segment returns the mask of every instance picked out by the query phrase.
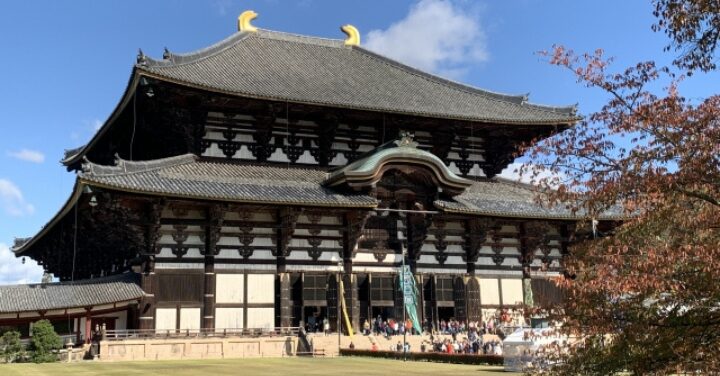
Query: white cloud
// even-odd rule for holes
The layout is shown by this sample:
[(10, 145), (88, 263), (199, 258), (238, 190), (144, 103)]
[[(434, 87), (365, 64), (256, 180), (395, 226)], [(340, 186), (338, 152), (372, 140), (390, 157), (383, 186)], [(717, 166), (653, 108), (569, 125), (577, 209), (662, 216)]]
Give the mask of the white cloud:
[(43, 268), (37, 264), (34, 260), (27, 258), (24, 264), (22, 262), (22, 258), (16, 258), (14, 254), (6, 244), (0, 243), (0, 285), (11, 284), (18, 284), (40, 282), (43, 274)]
[(449, 1), (437, 0), (421, 0), (412, 7), (405, 18), (394, 23), (384, 30), (373, 30), (368, 33), (364, 47), (417, 68), (457, 79), (464, 74), (471, 64), (486, 61), (488, 56), (485, 34), (473, 12), (467, 9), (463, 9)]
[(34, 163), (43, 163), (45, 159), (45, 155), (38, 151), (27, 149), (22, 149), (18, 151), (7, 151), (7, 155), (14, 158)]
[(11, 181), (4, 179), (0, 179), (0, 207), (8, 214), (12, 216), (20, 216), (32, 214), (34, 211), (34, 206), (26, 202), (20, 189)]
[[(554, 187), (559, 183), (565, 180), (566, 175), (552, 172), (537, 165), (533, 165), (524, 163), (510, 163), (498, 176), (498, 177), (529, 184), (533, 184), (533, 180), (536, 182), (546, 179), (547, 183)], [(525, 172), (521, 174), (520, 170), (523, 166), (527, 167)], [(537, 170), (537, 176), (532, 176), (535, 169)]]

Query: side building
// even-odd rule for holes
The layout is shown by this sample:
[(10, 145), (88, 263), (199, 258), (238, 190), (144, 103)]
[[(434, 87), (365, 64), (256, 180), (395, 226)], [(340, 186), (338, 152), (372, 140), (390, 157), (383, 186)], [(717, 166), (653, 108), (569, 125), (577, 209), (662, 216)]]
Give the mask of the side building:
[[(62, 281), (52, 285), (0, 287), (0, 325), (29, 322), (53, 314), (87, 335), (94, 323), (112, 321), (113, 329), (212, 330), (301, 326), (326, 318), (336, 331), (339, 278), (343, 283), (348, 315), (354, 328), (375, 317), (402, 317), (403, 305), (397, 275), (404, 257), (420, 287), (419, 316), (428, 322), (451, 319), (480, 322), (507, 308), (521, 322), (521, 306), (559, 297), (549, 278), (560, 275), (562, 260), (583, 219), (562, 207), (547, 208), (536, 203), (534, 187), (495, 177), (514, 160), (518, 145), (562, 132), (578, 120), (574, 107), (548, 107), (529, 103), (525, 95), (503, 95), (452, 82), (393, 61), (360, 47), (356, 29), (346, 26), (347, 40), (331, 40), (257, 29), (244, 20), (238, 32), (216, 44), (186, 55), (166, 51), (160, 61), (139, 53), (127, 87), (114, 112), (85, 147), (67, 151), (63, 164), (78, 176), (69, 200), (37, 235), (16, 241), (15, 255), (33, 258)], [(34, 289), (45, 291), (45, 306), (37, 299), (21, 306), (6, 303)], [(104, 296), (92, 304), (84, 300), (87, 293)], [(609, 214), (599, 219), (602, 227), (617, 219)], [(51, 291), (69, 291), (65, 301)], [(127, 294), (113, 298), (109, 290)]]

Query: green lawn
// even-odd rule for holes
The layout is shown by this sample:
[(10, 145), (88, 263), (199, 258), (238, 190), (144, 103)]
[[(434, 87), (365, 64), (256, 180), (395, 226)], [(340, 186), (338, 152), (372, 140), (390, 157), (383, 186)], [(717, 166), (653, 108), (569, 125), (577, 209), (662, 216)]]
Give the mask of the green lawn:
[(503, 372), (502, 367), (446, 364), (421, 362), (405, 362), (392, 360), (352, 357), (343, 357), (339, 358), (266, 358), (219, 360), (148, 361), (140, 362), (98, 362), (37, 364), (20, 364), (0, 365), (0, 375), (6, 376), (65, 375), (81, 376), (88, 375), (123, 375), (121, 376), (159, 374), (176, 376), (189, 375), (322, 375), (383, 375), (387, 374), (406, 375), (474, 375), (478, 376), (495, 375), (517, 375)]

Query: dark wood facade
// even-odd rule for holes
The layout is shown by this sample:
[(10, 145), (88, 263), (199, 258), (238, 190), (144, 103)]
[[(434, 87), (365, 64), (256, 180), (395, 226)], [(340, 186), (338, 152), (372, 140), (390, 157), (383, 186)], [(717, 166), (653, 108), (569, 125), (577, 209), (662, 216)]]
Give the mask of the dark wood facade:
[[(479, 321), (496, 309), (522, 307), (528, 284), (523, 280), (560, 275), (563, 256), (576, 233), (577, 218), (572, 214), (540, 210), (532, 198), (514, 199), (515, 191), (530, 197), (530, 188), (492, 178), (511, 163), (519, 145), (563, 131), (577, 119), (571, 112), (527, 104), (524, 99), (486, 93), (428, 76), (444, 87), (500, 102), (509, 112), (552, 113), (558, 120), (477, 120), (461, 114), (445, 117), (329, 105), (234, 94), (208, 86), (203, 88), (147, 73), (140, 58), (125, 96), (108, 121), (86, 147), (66, 153), (65, 166), (81, 172), (73, 197), (41, 233), (16, 247), (17, 254), (31, 256), (61, 280), (90, 279), (132, 270), (142, 275), (141, 285), (146, 294), (138, 305), (135, 322), (127, 325), (147, 329), (241, 327), (252, 327), (272, 316), (273, 326), (296, 326), (318, 317), (328, 318), (335, 329), (338, 303), (338, 277), (343, 279), (348, 313), (355, 328), (377, 316), (401, 316), (403, 308), (396, 275), (405, 251), (420, 292), (420, 316), (431, 321), (451, 318)], [(324, 178), (339, 172), (350, 174), (368, 173), (366, 181), (329, 185)], [(543, 296), (553, 295), (544, 283)], [(405, 71), (413, 80), (418, 73)]]

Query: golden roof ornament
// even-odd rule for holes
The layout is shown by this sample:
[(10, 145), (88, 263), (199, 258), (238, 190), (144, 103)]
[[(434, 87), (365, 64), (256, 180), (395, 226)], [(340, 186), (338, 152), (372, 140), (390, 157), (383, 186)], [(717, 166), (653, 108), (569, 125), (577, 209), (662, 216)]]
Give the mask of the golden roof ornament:
[(341, 30), (348, 36), (344, 42), (345, 46), (360, 46), (360, 34), (357, 28), (349, 24), (348, 24), (341, 27)]
[(251, 10), (246, 10), (239, 15), (238, 20), (238, 31), (243, 32), (256, 32), (257, 28), (251, 25), (251, 21), (257, 18), (258, 14)]

